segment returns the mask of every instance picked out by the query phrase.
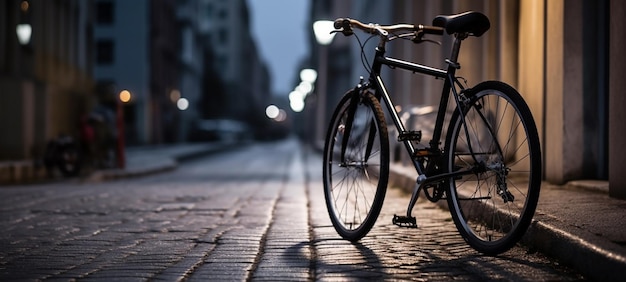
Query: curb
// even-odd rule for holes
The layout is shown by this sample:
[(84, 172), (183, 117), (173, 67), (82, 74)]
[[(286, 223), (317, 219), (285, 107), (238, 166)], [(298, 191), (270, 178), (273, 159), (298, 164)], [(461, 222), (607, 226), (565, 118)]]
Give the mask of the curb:
[(567, 231), (568, 228), (564, 228), (555, 224), (555, 220), (541, 219), (534, 219), (522, 240), (522, 243), (542, 253), (557, 259), (558, 261), (579, 271), (588, 279), (599, 281), (622, 281), (626, 275), (626, 258), (622, 255), (609, 251), (621, 248), (617, 244), (604, 240), (593, 239), (596, 237), (581, 229), (577, 230), (576, 234)]
[[(568, 225), (560, 221), (555, 217), (543, 213), (538, 209), (532, 222), (521, 242), (532, 249), (537, 250), (556, 259), (560, 262), (579, 271), (588, 279), (604, 281), (620, 281), (626, 277), (626, 254), (620, 254), (613, 251), (623, 249), (619, 245), (608, 240), (599, 238), (585, 230)], [(410, 194), (413, 192), (417, 175), (413, 169), (398, 165), (390, 164), (389, 186), (396, 187)], [(440, 207), (447, 209), (447, 203), (437, 202)]]

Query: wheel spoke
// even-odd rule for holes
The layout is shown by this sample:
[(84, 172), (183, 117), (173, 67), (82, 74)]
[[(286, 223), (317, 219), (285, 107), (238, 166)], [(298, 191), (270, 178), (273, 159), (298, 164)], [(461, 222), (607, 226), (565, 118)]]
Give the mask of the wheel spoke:
[(454, 113), (446, 141), (446, 152), (450, 152), (448, 159), (448, 171), (458, 170), (459, 165), (466, 169), (477, 169), (476, 173), (459, 179), (451, 179), (448, 191), (448, 204), (456, 225), (461, 233), (473, 247), (482, 252), (492, 254), (500, 253), (513, 246), (525, 231), (532, 219), (538, 198), (541, 173), (540, 153), (538, 137), (529, 109), (515, 90), (503, 84), (495, 82), (488, 82), (481, 85), (483, 89), (472, 96), (471, 108), (462, 115)]
[[(351, 240), (357, 240), (364, 236), (373, 226), (381, 208), (385, 192), (389, 166), (388, 152), (388, 139), (382, 110), (376, 99), (370, 93), (363, 102), (351, 109), (351, 97), (347, 96), (342, 100), (331, 121), (332, 129), (328, 138), (325, 151), (324, 182), (327, 207), (334, 227), (342, 237)], [(355, 117), (352, 121), (348, 122), (351, 117)], [(345, 156), (341, 156), (343, 150)], [(351, 125), (349, 129), (347, 124)]]

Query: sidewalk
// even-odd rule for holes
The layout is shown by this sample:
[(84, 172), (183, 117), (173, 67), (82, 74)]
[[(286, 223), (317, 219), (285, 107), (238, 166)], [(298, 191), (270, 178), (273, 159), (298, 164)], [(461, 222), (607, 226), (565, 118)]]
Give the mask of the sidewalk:
[(218, 142), (214, 143), (186, 143), (170, 145), (162, 145), (127, 148), (125, 153), (126, 157), (125, 169), (118, 169), (99, 170), (90, 174), (87, 178), (88, 181), (100, 181), (141, 176), (175, 169), (179, 162), (189, 160), (236, 147), (239, 143), (225, 143)]
[[(543, 183), (538, 206), (533, 222), (523, 239), (523, 243), (533, 249), (553, 257), (584, 274), (588, 279), (603, 281), (622, 281), (626, 275), (626, 201), (608, 197), (608, 181), (574, 181), (562, 186), (552, 185)], [(393, 163), (390, 167), (391, 173), (389, 186), (399, 187), (410, 194), (413, 190), (417, 175), (413, 168)], [(419, 214), (414, 214), (419, 222)]]
[[(101, 181), (122, 178), (134, 177), (176, 169), (179, 162), (207, 155), (229, 149), (241, 144), (242, 143), (228, 143), (214, 142), (212, 143), (185, 143), (169, 145), (160, 145), (133, 147), (129, 147), (125, 149), (126, 164), (124, 169), (117, 168), (91, 171), (88, 175), (81, 176), (81, 178), (87, 181)], [(58, 180), (60, 176), (53, 178), (48, 177), (44, 168), (36, 165), (34, 161), (30, 160), (23, 160), (21, 161), (6, 161), (0, 162), (0, 185), (8, 184), (10, 185), (30, 183), (37, 181), (51, 181)]]

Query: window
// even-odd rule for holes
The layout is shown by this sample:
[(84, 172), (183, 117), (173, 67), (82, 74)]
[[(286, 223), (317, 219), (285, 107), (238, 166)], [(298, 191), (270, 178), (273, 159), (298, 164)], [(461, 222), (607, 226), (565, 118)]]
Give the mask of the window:
[(109, 1), (100, 1), (96, 3), (96, 20), (97, 24), (112, 24), (114, 20), (114, 6), (113, 2)]
[(108, 39), (101, 39), (96, 42), (96, 63), (98, 64), (105, 65), (112, 64), (114, 61), (114, 43), (112, 40)]

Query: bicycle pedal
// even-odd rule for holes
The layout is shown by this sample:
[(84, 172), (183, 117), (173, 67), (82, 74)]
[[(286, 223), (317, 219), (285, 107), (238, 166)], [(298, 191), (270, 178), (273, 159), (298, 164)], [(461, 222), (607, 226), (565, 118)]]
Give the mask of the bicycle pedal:
[(416, 219), (415, 217), (401, 216), (400, 216), (394, 214), (392, 221), (393, 224), (399, 226), (399, 227), (412, 228), (417, 228)]

